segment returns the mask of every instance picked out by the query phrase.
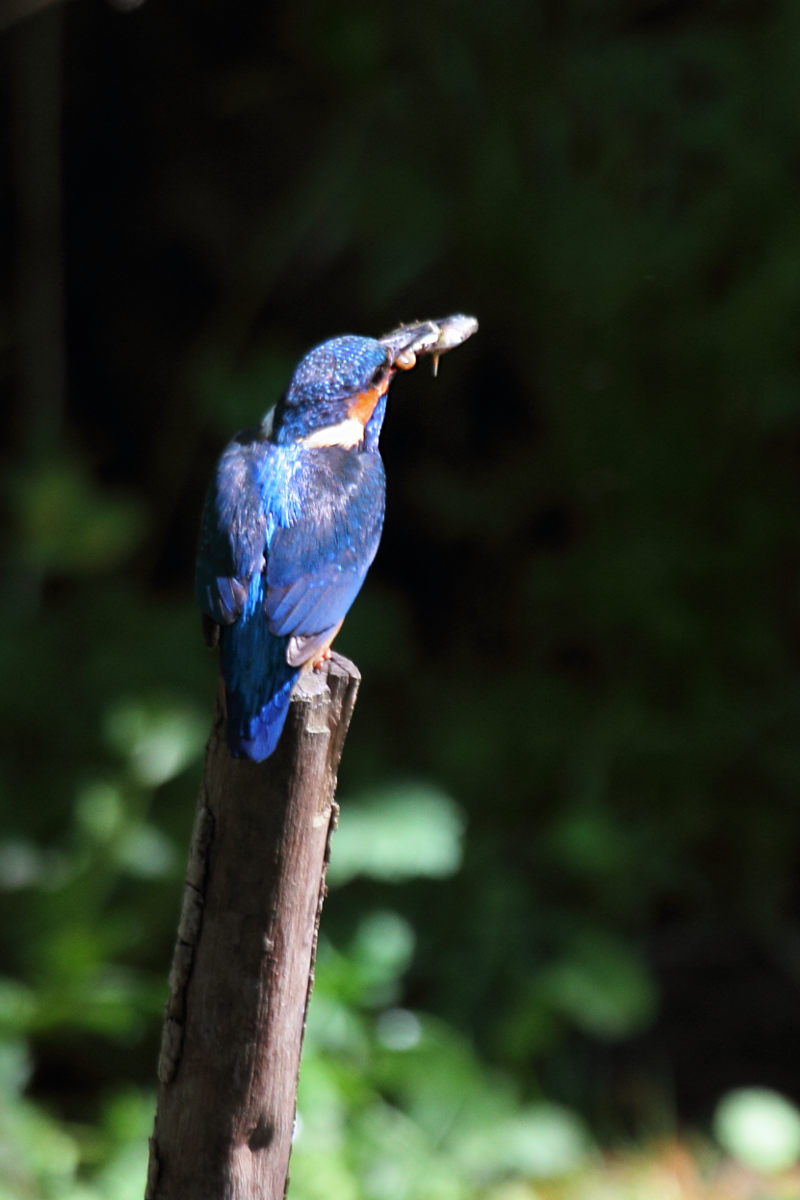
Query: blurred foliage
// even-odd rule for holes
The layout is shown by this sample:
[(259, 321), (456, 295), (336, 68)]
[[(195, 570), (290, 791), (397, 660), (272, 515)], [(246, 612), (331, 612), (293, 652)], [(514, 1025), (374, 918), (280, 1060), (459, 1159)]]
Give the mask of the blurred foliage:
[[(152, 0), (125, 14), (97, 0), (72, 0), (0, 31), (0, 380), (5, 393), (2, 506), (0, 842), (0, 1198), (123, 1199), (140, 1193), (160, 1019), (215, 668), (195, 632), (190, 578), (198, 509), (220, 445), (272, 405), (298, 356), (318, 339), (347, 329), (376, 334), (402, 320), (464, 309), (481, 318), (480, 336), (444, 362), (437, 382), (417, 371), (396, 383), (383, 439), (390, 501), (382, 550), (338, 643), (365, 675), (340, 777), (343, 806), (304, 1067), (294, 1196), (411, 1197), (562, 1200), (796, 1195), (798, 1068), (800, 584), (796, 524), (800, 487), (799, 8), (789, 0), (502, 0), (378, 9), (364, 0), (213, 4)], [(685, 1123), (713, 1131), (722, 1150), (681, 1139)]]
[(777, 1172), (791, 1168), (800, 1160), (800, 1115), (795, 1107), (778, 1094), (765, 1088), (745, 1088), (728, 1093), (720, 1103), (715, 1114), (715, 1132), (720, 1143), (746, 1165), (758, 1170)]

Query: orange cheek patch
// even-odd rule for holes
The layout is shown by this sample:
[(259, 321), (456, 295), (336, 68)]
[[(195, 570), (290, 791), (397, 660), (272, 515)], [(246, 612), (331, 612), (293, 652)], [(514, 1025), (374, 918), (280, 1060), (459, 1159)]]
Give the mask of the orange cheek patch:
[(348, 417), (357, 419), (365, 426), (373, 414), (377, 402), (387, 389), (388, 380), (377, 386), (360, 393), (356, 396), (348, 409)]

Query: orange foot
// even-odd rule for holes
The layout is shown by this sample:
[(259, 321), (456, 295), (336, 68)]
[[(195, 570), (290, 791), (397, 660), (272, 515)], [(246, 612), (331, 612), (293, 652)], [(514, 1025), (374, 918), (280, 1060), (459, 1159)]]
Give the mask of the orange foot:
[(327, 647), (318, 658), (313, 663), (313, 671), (319, 671), (323, 663), (331, 659), (332, 655), (330, 647)]

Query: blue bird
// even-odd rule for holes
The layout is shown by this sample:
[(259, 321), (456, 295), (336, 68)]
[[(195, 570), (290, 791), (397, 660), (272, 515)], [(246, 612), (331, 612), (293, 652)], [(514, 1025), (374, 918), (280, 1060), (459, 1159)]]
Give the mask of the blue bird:
[(292, 689), (303, 667), (323, 662), (376, 554), (384, 520), (385, 478), (378, 447), (388, 388), (396, 370), (412, 367), (420, 354), (438, 355), (464, 341), (478, 327), (473, 318), (459, 316), (402, 327), (380, 340), (347, 334), (313, 348), (300, 362), (285, 393), (258, 428), (239, 432), (222, 454), (203, 510), (195, 584), (208, 642), (219, 647), (227, 704), (227, 741), (232, 756), (261, 761), (273, 753), (284, 726)]

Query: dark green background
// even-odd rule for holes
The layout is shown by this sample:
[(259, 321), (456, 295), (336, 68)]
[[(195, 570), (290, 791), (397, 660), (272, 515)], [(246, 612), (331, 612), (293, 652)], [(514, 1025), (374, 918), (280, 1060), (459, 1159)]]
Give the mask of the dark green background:
[[(12, 1042), (28, 1046), (27, 1094), (64, 1119), (90, 1122), (119, 1087), (149, 1086), (215, 666), (202, 647), (190, 587), (197, 515), (216, 454), (233, 431), (261, 417), (308, 346), (339, 331), (379, 334), (399, 321), (464, 310), (480, 317), (480, 335), (444, 361), (436, 382), (422, 368), (394, 384), (383, 440), (390, 495), (383, 547), (338, 642), (365, 676), (340, 776), (343, 802), (419, 781), (449, 795), (467, 822), (462, 867), (447, 879), (355, 880), (333, 892), (323, 920), (332, 946), (345, 946), (366, 911), (389, 908), (411, 921), (417, 946), (395, 982), (393, 1002), (439, 1017), (525, 1097), (543, 1095), (585, 1115), (600, 1138), (642, 1133), (663, 1115), (702, 1124), (727, 1087), (762, 1082), (799, 1097), (800, 928), (798, 924), (800, 568), (797, 528), (800, 452), (800, 8), (787, 0), (437, 3), (147, 3), (128, 13), (91, 0), (78, 0), (6, 26), (0, 37), (2, 102), (0, 375), (4, 389), (2, 658), (3, 808), (0, 1018)], [(147, 773), (154, 743), (176, 762)]]

